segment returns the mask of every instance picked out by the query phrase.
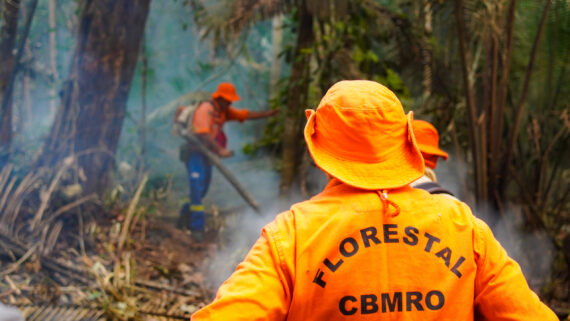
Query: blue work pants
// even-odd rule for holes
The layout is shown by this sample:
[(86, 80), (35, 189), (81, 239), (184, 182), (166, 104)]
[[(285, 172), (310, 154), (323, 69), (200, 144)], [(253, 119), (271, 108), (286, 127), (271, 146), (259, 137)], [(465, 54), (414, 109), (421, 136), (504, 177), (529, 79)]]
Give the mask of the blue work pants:
[(192, 152), (190, 155), (189, 160), (187, 164), (188, 178), (190, 186), (190, 229), (194, 231), (203, 231), (205, 226), (205, 209), (203, 203), (203, 199), (207, 192), (210, 184), (212, 171), (212, 166), (206, 157), (202, 154), (198, 152)]

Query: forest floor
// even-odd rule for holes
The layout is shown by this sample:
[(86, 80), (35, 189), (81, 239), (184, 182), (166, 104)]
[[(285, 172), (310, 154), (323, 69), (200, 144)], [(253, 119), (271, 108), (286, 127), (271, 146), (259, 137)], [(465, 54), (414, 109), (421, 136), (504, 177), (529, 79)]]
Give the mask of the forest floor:
[(226, 256), (223, 264), (214, 260), (224, 247), (220, 231), (225, 231), (221, 225), (231, 213), (222, 218), (216, 207), (210, 207), (215, 211), (208, 214), (208, 228), (204, 242), (196, 242), (188, 230), (177, 227), (177, 213), (172, 209), (169, 216), (149, 217), (133, 222), (125, 245), (121, 249), (121, 224), (127, 224), (123, 212), (99, 218), (91, 228), (92, 233), (81, 241), (85, 244), (79, 248), (72, 246), (77, 236), (63, 232), (52, 252), (46, 255), (0, 233), (0, 297), (0, 302), (17, 307), (28, 320), (173, 320), (188, 319), (191, 314), (211, 300), (218, 285), (212, 282), (211, 276), (216, 274), (226, 277), (239, 261), (240, 257)]
[[(250, 211), (230, 185), (215, 171), (209, 194), (217, 199), (206, 199), (206, 237), (204, 242), (196, 242), (189, 231), (178, 226), (178, 214), (181, 204), (187, 200), (188, 188), (184, 168), (172, 166), (173, 173), (155, 173), (149, 176), (128, 166), (119, 166), (119, 178), (116, 185), (103, 197), (83, 194), (75, 179), (82, 173), (67, 163), (64, 167), (49, 170), (21, 172), (11, 166), (0, 171), (0, 302), (18, 308), (28, 320), (188, 320), (191, 314), (211, 301), (218, 287), (231, 273), (246, 254), (262, 228), (279, 211), (273, 206), (265, 217)], [(272, 203), (276, 194), (274, 186), (275, 174), (267, 160), (259, 159), (252, 162), (244, 159), (231, 164), (234, 172), (242, 174), (240, 181), (253, 192), (261, 203)]]

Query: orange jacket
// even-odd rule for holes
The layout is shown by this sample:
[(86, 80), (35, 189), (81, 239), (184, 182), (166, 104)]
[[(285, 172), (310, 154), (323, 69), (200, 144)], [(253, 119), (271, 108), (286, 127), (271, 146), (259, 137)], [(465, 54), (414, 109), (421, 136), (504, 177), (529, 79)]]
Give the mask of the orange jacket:
[(212, 102), (208, 101), (205, 101), (199, 104), (193, 115), (192, 125), (193, 131), (196, 134), (208, 133), (214, 140), (218, 135), (226, 121), (235, 120), (242, 122), (247, 119), (248, 113), (248, 109), (239, 109), (229, 106), (225, 112), (219, 111), (215, 108)]
[(429, 193), (408, 186), (388, 192), (388, 199), (400, 207), (400, 214), (394, 217), (382, 214), (384, 206), (377, 192), (355, 189), (333, 178), (322, 193), (308, 201), (296, 204), (263, 228), (261, 236), (231, 277), (221, 286), (214, 301), (193, 315), (192, 320), (281, 320), (310, 321), (327, 320), (473, 320), (475, 313), (484, 320), (558, 320), (553, 312), (530, 290), (518, 264), (509, 258), (486, 224), (472, 215), (468, 206), (459, 201)]

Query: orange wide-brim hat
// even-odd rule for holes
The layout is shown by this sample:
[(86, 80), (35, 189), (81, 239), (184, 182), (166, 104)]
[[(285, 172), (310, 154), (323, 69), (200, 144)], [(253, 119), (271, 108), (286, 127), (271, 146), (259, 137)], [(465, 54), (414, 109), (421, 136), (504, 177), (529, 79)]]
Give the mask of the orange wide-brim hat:
[(372, 190), (392, 189), (407, 185), (421, 177), (424, 172), (424, 162), (416, 142), (412, 128), (413, 115), (411, 112), (406, 116), (400, 102), (393, 92), (384, 86), (375, 82), (362, 80), (338, 82), (330, 88), (322, 99), (316, 111), (306, 109), (307, 122), (304, 133), (308, 148), (316, 164), (327, 173), (347, 184), (361, 189)]
[(239, 101), (241, 98), (237, 95), (235, 87), (233, 84), (227, 82), (223, 82), (218, 85), (216, 92), (212, 93), (212, 98), (220, 98), (220, 97), (230, 102)]
[(414, 120), (412, 124), (413, 129), (417, 142), (419, 148), (422, 153), (430, 155), (435, 155), (441, 157), (445, 160), (448, 158), (448, 153), (447, 153), (439, 148), (439, 137), (438, 133), (436, 129), (433, 125), (428, 122), (421, 120)]

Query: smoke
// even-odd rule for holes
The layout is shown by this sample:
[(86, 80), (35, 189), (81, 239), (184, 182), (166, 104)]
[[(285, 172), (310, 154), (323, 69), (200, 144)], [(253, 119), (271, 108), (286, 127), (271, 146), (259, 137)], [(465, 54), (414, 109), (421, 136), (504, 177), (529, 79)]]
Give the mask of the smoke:
[(444, 160), (440, 159), (437, 163), (436, 172), (438, 183), (452, 193), (457, 198), (471, 205), (472, 194), (471, 196), (468, 191), (462, 191), (462, 185), (467, 185), (469, 189), (475, 186), (473, 184), (465, 183), (470, 181), (470, 177), (468, 171), (469, 168), (467, 164), (462, 163), (456, 160), (455, 155), (450, 154), (448, 160)]
[(204, 263), (207, 268), (207, 272), (208, 283), (214, 288), (216, 288), (231, 275), (237, 266), (245, 257), (256, 240), (260, 237), (262, 228), (276, 217), (280, 213), (287, 209), (294, 201), (285, 201), (276, 199), (270, 204), (264, 204), (262, 207), (261, 215), (248, 208), (241, 211), (236, 211), (224, 217), (224, 222), (221, 228), (217, 231), (220, 240), (218, 244), (220, 247), (217, 252)]
[[(220, 248), (204, 264), (207, 268), (208, 283), (215, 289), (229, 277), (236, 267), (245, 257), (251, 247), (260, 236), (263, 226), (270, 222), (280, 213), (288, 209), (292, 204), (306, 199), (297, 189), (289, 199), (283, 199), (279, 197), (279, 173), (273, 168), (274, 160), (267, 156), (260, 156), (250, 159), (238, 153), (235, 159), (228, 159), (223, 162), (231, 171), (236, 174), (240, 182), (260, 204), (261, 214), (254, 212), (217, 170), (214, 170), (210, 190), (205, 199), (205, 205), (214, 204), (220, 208), (222, 219), (221, 228), (217, 231), (218, 235)], [(224, 214), (224, 208), (228, 209), (229, 214)]]
[[(440, 185), (451, 191), (456, 197), (465, 202), (471, 207), (473, 214), (487, 223), (491, 228), (496, 238), (507, 252), (509, 256), (518, 262), (530, 286), (534, 291), (538, 291), (549, 281), (548, 277), (551, 273), (552, 266), (555, 247), (545, 231), (525, 231), (522, 211), (520, 207), (514, 207), (508, 208), (503, 216), (499, 213), (491, 211), (487, 204), (479, 204), (476, 209), (473, 205), (474, 196), (472, 192), (474, 185), (472, 178), (469, 172), (470, 166), (456, 160), (455, 155), (450, 154), (448, 161), (439, 161), (436, 171)], [(467, 191), (462, 190), (462, 186), (467, 182)]]
[[(260, 235), (262, 227), (273, 219), (279, 213), (289, 208), (292, 204), (307, 199), (297, 190), (294, 196), (287, 200), (280, 200), (278, 194), (278, 175), (272, 168), (270, 159), (263, 157), (241, 163), (237, 162), (228, 164), (231, 169), (240, 174), (240, 178), (255, 197), (260, 197), (264, 215), (260, 216), (249, 209), (228, 216), (224, 228), (220, 231), (225, 245), (207, 264), (209, 272), (208, 278), (212, 286), (216, 287), (229, 277), (237, 265), (246, 255), (251, 247)], [(538, 292), (549, 280), (555, 249), (548, 236), (544, 231), (524, 232), (521, 208), (513, 208), (493, 224), (488, 223), (492, 228), (495, 237), (505, 249), (510, 257), (519, 264), (531, 288)], [(439, 162), (436, 171), (440, 184), (459, 198), (471, 199), (473, 195), (464, 195), (461, 187), (468, 179), (468, 166), (457, 164), (452, 154), (447, 162)], [(235, 191), (228, 190), (230, 184), (218, 181), (222, 178), (216, 177), (213, 183), (213, 193), (209, 193), (209, 201), (220, 205), (224, 199), (234, 204), (239, 197)], [(319, 192), (326, 186), (326, 175), (312, 164), (308, 169), (307, 178), (311, 196)], [(492, 217), (499, 217), (498, 213), (489, 212), (487, 205), (487, 210), (477, 209), (471, 206), (474, 215), (489, 223)]]
[(520, 208), (516, 208), (507, 212), (493, 227), (493, 232), (496, 238), (506, 250), (510, 257), (519, 263), (530, 287), (535, 291), (539, 291), (544, 285), (550, 281), (549, 278), (555, 253), (555, 248), (546, 232), (538, 230), (530, 232), (525, 232), (523, 228), (523, 222)]
[(262, 227), (269, 222), (275, 217), (276, 212), (269, 210), (263, 211), (263, 216), (249, 210), (244, 212), (236, 212), (226, 217), (224, 225), (218, 232), (221, 239), (219, 250), (204, 263), (207, 267), (206, 275), (209, 283), (213, 288), (217, 288), (222, 282), (226, 280), (235, 269), (238, 263), (243, 260), (251, 247), (260, 235)]
[(4, 306), (1, 302), (0, 305), (0, 321), (23, 321), (24, 319), (21, 312), (17, 309), (13, 307), (5, 305)]

